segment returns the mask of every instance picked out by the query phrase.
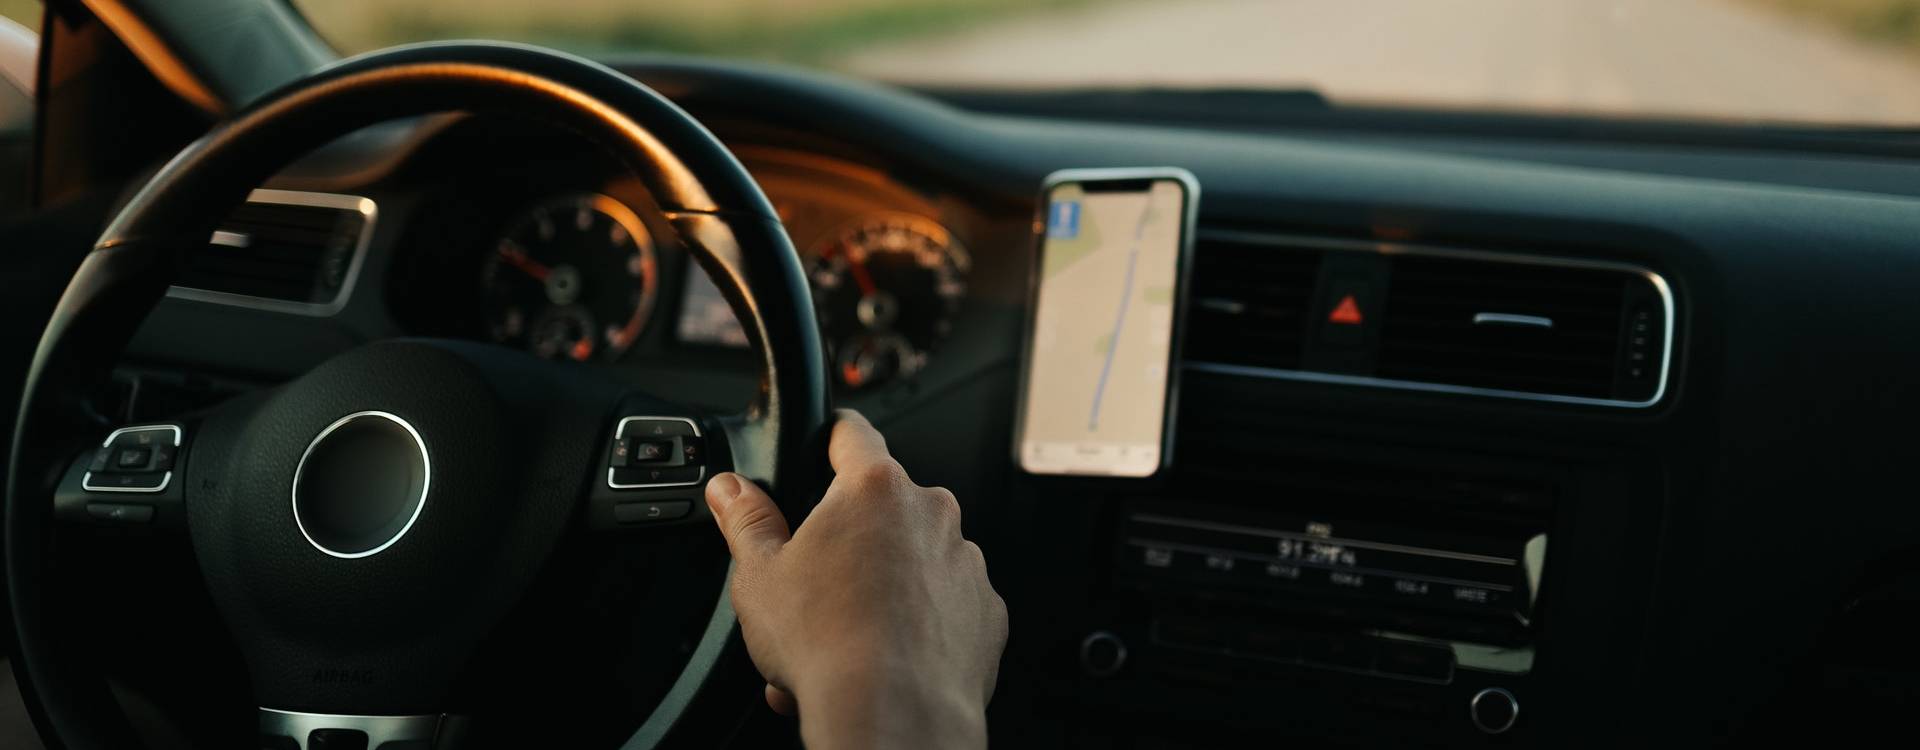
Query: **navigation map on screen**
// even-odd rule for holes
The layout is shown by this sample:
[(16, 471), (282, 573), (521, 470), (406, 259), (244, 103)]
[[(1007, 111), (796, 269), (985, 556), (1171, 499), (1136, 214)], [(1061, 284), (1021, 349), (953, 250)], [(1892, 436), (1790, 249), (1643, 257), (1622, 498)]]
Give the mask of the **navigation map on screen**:
[(1185, 207), (1182, 186), (1174, 180), (1153, 180), (1129, 189), (1091, 189), (1080, 183), (1061, 184), (1049, 196), (1021, 432), (1020, 461), (1029, 472), (1149, 476), (1160, 467)]

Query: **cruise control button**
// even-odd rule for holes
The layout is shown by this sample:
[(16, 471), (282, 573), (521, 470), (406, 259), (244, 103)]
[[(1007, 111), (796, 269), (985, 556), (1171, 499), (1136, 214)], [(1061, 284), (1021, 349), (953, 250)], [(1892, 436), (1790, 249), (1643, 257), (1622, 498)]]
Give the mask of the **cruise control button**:
[(165, 445), (157, 445), (152, 449), (150, 471), (168, 471), (172, 469), (177, 450), (177, 446)]
[(151, 448), (143, 447), (125, 448), (120, 450), (114, 462), (116, 468), (124, 470), (140, 469), (145, 467), (153, 454)]
[(107, 522), (136, 524), (151, 522), (155, 510), (151, 506), (117, 503), (105, 503), (95, 502), (87, 504), (86, 511), (91, 518)]
[(667, 485), (686, 484), (699, 481), (702, 477), (701, 467), (634, 467), (615, 470), (613, 479), (615, 486), (644, 485)]
[(624, 468), (630, 465), (632, 440), (625, 438), (615, 438), (610, 455), (610, 465), (614, 468)]
[(168, 477), (163, 473), (134, 473), (130, 474), (118, 474), (94, 475), (88, 483), (94, 489), (148, 491), (157, 490), (163, 487)]
[(664, 501), (662, 502), (635, 502), (618, 504), (614, 508), (614, 515), (616, 522), (623, 524), (644, 523), (677, 519), (685, 516), (690, 512), (691, 504), (687, 501)]

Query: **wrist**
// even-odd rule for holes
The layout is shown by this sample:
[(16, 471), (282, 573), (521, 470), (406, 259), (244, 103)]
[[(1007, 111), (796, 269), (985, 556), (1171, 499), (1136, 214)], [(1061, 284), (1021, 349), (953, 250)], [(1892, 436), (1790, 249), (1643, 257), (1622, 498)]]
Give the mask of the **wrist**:
[(896, 747), (973, 749), (987, 747), (983, 697), (956, 685), (944, 675), (921, 673), (917, 670), (886, 666), (867, 668), (849, 664), (843, 668), (818, 675), (818, 680), (796, 687), (795, 697), (801, 709), (800, 729), (804, 743), (811, 750), (858, 750)]

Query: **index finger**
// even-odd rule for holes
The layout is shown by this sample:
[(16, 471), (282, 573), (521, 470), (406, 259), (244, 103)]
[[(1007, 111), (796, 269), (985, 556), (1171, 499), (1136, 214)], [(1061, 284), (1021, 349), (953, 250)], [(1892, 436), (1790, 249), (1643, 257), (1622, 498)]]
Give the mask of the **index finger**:
[(828, 450), (829, 461), (836, 474), (846, 475), (854, 474), (870, 467), (896, 465), (887, 449), (885, 439), (864, 416), (850, 409), (841, 409), (836, 411), (838, 419), (832, 430)]

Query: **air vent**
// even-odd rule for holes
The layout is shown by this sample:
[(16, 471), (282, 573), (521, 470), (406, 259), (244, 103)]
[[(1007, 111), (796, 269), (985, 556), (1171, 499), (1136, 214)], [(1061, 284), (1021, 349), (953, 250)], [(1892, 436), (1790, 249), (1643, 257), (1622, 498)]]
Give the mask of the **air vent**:
[(1190, 297), (1192, 301), (1186, 328), (1185, 356), (1189, 360), (1236, 363), (1255, 367), (1294, 368), (1301, 362), (1303, 333), (1321, 253), (1261, 243), (1218, 238), (1201, 238), (1196, 244)]
[(338, 310), (344, 303), (366, 243), (375, 213), (373, 202), (356, 196), (256, 189), (211, 238), (208, 244), (185, 255), (169, 296), (323, 316)]
[(1197, 241), (1185, 356), (1186, 369), (1248, 376), (1617, 407), (1643, 407), (1658, 402), (1665, 392), (1673, 300), (1664, 280), (1652, 272), (1625, 264), (1395, 243), (1203, 229)]
[[(1658, 296), (1647, 277), (1621, 270), (1505, 262), (1477, 262), (1429, 256), (1395, 257), (1378, 350), (1376, 375), (1382, 378), (1584, 398), (1641, 400), (1652, 394), (1652, 367), (1637, 370), (1645, 377), (1633, 378), (1622, 370), (1629, 301), (1649, 302)], [(1654, 341), (1651, 313), (1638, 334), (1644, 344)], [(1639, 355), (1651, 364), (1652, 350), (1645, 346)]]

